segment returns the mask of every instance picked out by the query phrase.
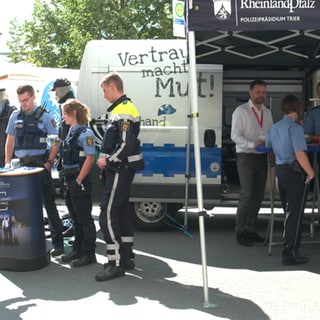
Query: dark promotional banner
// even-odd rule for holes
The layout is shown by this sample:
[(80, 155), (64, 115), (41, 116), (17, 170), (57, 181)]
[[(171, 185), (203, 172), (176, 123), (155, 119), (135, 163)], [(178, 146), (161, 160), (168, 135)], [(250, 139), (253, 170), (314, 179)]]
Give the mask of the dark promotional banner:
[(188, 0), (186, 3), (188, 17), (188, 30), (193, 31), (211, 31), (215, 30), (224, 31), (247, 31), (270, 30), (281, 30), (296, 29), (300, 30), (311, 29), (318, 29), (320, 25), (319, 23), (320, 11), (320, 0), (193, 0)]

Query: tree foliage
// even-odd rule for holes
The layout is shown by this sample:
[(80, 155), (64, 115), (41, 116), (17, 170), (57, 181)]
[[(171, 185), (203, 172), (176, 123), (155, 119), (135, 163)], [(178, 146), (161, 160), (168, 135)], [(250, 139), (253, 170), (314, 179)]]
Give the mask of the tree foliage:
[(14, 19), (11, 23), (10, 34), (12, 40), (7, 44), (10, 50), (9, 59), (14, 62), (26, 61), (40, 67), (72, 68), (76, 69), (80, 67), (81, 60), (86, 43), (90, 40), (97, 39), (167, 39), (172, 38), (172, 23), (171, 0), (126, 0), (35, 0), (32, 19), (19, 22)]

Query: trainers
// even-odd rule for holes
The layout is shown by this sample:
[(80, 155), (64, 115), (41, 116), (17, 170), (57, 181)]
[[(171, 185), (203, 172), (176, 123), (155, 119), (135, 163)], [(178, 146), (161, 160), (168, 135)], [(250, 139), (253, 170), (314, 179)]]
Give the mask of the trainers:
[(67, 263), (72, 261), (73, 260), (80, 258), (80, 254), (76, 251), (72, 251), (62, 256), (61, 259), (62, 261)]
[(74, 267), (80, 267), (91, 264), (96, 263), (96, 258), (95, 254), (91, 254), (89, 255), (84, 255), (79, 258), (72, 261), (71, 265)]
[(125, 275), (125, 270), (123, 266), (118, 266), (118, 267), (111, 264), (107, 264), (104, 270), (98, 273), (95, 277), (96, 281), (105, 281), (110, 280), (115, 278), (120, 277)]

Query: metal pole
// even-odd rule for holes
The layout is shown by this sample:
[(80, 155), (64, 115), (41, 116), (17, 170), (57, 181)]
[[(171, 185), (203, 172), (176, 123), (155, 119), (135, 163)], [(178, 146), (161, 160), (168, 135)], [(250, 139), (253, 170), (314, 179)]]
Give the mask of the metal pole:
[(193, 31), (188, 31), (189, 55), (189, 94), (191, 102), (191, 116), (193, 123), (193, 133), (195, 165), (197, 197), (199, 220), (200, 243), (201, 251), (202, 268), (203, 278), (204, 300), (204, 307), (211, 307), (216, 306), (209, 303), (207, 268), (206, 254), (204, 221), (203, 198), (201, 176), (201, 161), (199, 139), (198, 116), (199, 118), (198, 109), (198, 99), (197, 84), (196, 63), (195, 40), (195, 36)]
[(191, 124), (192, 120), (190, 115), (189, 113), (188, 137), (186, 155), (186, 164), (185, 183), (185, 204), (184, 223), (184, 230), (187, 230), (188, 218), (187, 219), (188, 211), (189, 189), (190, 171), (190, 154), (191, 134)]
[(268, 228), (270, 232), (269, 235), (269, 239), (268, 254), (271, 255), (272, 245), (273, 240), (274, 220), (274, 191), (273, 186), (272, 171), (271, 156), (272, 158), (271, 152), (267, 154), (268, 160), (268, 170), (269, 184), (270, 204), (271, 211), (270, 215), (269, 226)]

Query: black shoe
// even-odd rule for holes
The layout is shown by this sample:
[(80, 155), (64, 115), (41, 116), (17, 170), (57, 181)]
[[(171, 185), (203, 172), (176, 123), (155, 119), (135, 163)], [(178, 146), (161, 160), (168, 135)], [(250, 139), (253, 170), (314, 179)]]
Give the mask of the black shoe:
[(104, 270), (98, 273), (95, 277), (96, 281), (105, 281), (110, 280), (115, 278), (120, 277), (125, 275), (125, 270), (123, 266), (119, 266), (117, 267), (113, 265), (109, 264), (107, 264)]
[(64, 248), (62, 247), (59, 247), (52, 249), (51, 252), (50, 251), (52, 257), (56, 257), (62, 255), (64, 252)]
[(126, 270), (131, 270), (135, 269), (135, 263), (133, 259), (125, 259), (120, 261), (120, 265)]
[(301, 255), (303, 256), (292, 257), (288, 257), (284, 256), (282, 260), (282, 264), (286, 266), (289, 265), (295, 265), (304, 264), (308, 262), (308, 257), (305, 255)]
[(80, 267), (95, 263), (97, 262), (95, 254), (92, 254), (88, 255), (84, 255), (79, 258), (72, 261), (71, 265), (74, 267)]
[(80, 258), (81, 255), (76, 251), (75, 252), (74, 250), (66, 254), (61, 257), (61, 260), (66, 263), (71, 262), (73, 260)]
[(237, 236), (237, 240), (238, 244), (243, 245), (241, 246), (252, 247), (253, 245), (253, 241), (248, 238), (246, 233), (238, 233)]
[(254, 242), (263, 242), (266, 240), (258, 234), (259, 233), (253, 232), (246, 232), (246, 235), (248, 239)]

